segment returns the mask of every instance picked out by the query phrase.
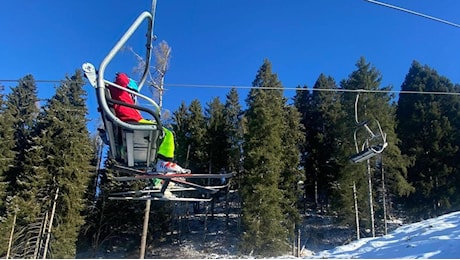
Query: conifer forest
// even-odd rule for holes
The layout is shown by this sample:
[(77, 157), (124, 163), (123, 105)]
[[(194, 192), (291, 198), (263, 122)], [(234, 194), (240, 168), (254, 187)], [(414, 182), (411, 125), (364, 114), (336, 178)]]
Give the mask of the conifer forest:
[[(169, 201), (152, 202), (147, 240), (148, 245), (168, 241), (187, 231), (187, 217), (198, 214), (211, 216), (220, 206), (231, 224), (219, 231), (236, 233), (240, 241), (235, 245), (241, 253), (259, 256), (277, 256), (290, 251), (303, 220), (310, 213), (335, 217), (334, 225), (346, 226), (353, 235), (353, 239), (386, 234), (388, 221), (401, 218), (408, 222), (434, 217), (460, 209), (460, 86), (441, 75), (433, 68), (415, 61), (409, 67), (403, 82), (394, 82), (395, 86), (381, 86), (383, 74), (362, 56), (345, 79), (336, 79), (326, 74), (319, 74), (313, 86), (299, 85), (292, 96), (287, 97), (280, 79), (269, 60), (263, 61), (242, 104), (237, 88), (229, 89), (224, 97), (203, 101), (198, 97), (189, 104), (183, 102), (170, 116), (166, 125), (175, 132), (176, 161), (196, 173), (217, 173), (222, 171), (235, 173), (227, 190), (217, 194), (211, 202), (180, 203)], [(82, 251), (97, 251), (115, 247), (128, 247), (138, 251), (143, 225), (145, 201), (109, 200), (109, 193), (128, 188), (112, 179), (117, 173), (108, 167), (107, 149), (97, 134), (88, 129), (88, 112), (98, 108), (86, 106), (89, 94), (83, 88), (87, 83), (82, 71), (77, 70), (70, 76), (66, 76), (58, 85), (53, 96), (40, 103), (37, 94), (38, 84), (33, 75), (26, 75), (12, 88), (1, 87), (0, 96), (0, 257), (7, 258), (75, 258)], [(145, 180), (129, 184), (129, 190), (142, 190), (146, 185)]]

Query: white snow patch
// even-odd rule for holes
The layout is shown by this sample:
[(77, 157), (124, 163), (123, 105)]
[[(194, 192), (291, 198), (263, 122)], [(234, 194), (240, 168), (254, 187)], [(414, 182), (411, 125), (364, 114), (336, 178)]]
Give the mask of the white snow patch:
[(347, 245), (341, 246), (331, 250), (327, 250), (319, 252), (307, 258), (381, 258), (437, 258), (435, 259), (458, 258), (460, 255), (460, 212), (454, 212), (439, 217), (400, 227), (386, 236), (371, 238), (366, 238), (355, 241)]

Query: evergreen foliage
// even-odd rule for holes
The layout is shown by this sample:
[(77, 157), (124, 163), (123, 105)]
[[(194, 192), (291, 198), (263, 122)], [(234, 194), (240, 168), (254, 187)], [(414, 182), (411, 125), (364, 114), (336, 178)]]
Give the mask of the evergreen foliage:
[[(89, 184), (90, 176), (94, 171), (92, 166), (93, 152), (86, 125), (86, 93), (83, 89), (84, 82), (81, 72), (77, 71), (72, 77), (66, 78), (56, 90), (56, 94), (50, 99), (39, 116), (32, 144), (32, 149), (25, 160), (27, 164), (27, 175), (31, 180), (31, 187), (24, 193), (23, 198), (29, 193), (35, 194), (35, 201), (41, 206), (40, 213), (52, 212), (53, 206), (56, 210), (54, 216), (52, 229), (53, 239), (49, 242), (53, 258), (68, 258), (76, 256), (76, 243), (79, 230), (85, 221), (81, 214), (86, 204), (84, 194)], [(52, 199), (57, 192), (57, 200)]]
[(8, 187), (6, 197), (8, 202), (6, 216), (10, 219), (13, 212), (17, 214), (17, 222), (15, 228), (15, 236), (12, 253), (14, 257), (32, 258), (43, 257), (48, 253), (47, 257), (68, 258), (76, 256), (75, 244), (80, 227), (83, 223), (82, 211), (85, 204), (83, 195), (88, 185), (87, 181), (90, 174), (90, 163), (92, 155), (86, 123), (86, 117), (85, 93), (82, 87), (84, 82), (81, 73), (77, 72), (74, 76), (68, 78), (57, 88), (56, 93), (39, 113), (36, 85), (30, 74), (19, 81), (19, 85), (9, 94), (5, 111), (14, 117), (12, 124), (15, 130), (13, 151), (17, 154), (13, 165), (8, 172)]
[(12, 222), (12, 218), (8, 218), (7, 211), (7, 202), (6, 204), (8, 184), (6, 179), (6, 175), (10, 168), (14, 166), (14, 160), (15, 156), (13, 149), (15, 144), (14, 139), (14, 132), (13, 123), (14, 119), (12, 115), (6, 111), (5, 104), (4, 105), (5, 98), (3, 93), (4, 87), (0, 85), (0, 192), (1, 196), (0, 201), (0, 255), (3, 255), (7, 250), (8, 240), (9, 236), (7, 235), (11, 230)]
[(208, 166), (208, 152), (206, 148), (206, 120), (203, 113), (203, 109), (199, 100), (195, 98), (191, 103), (189, 107), (189, 116), (188, 120), (189, 136), (188, 134), (190, 148), (189, 159), (190, 165), (190, 169), (192, 169), (192, 172), (207, 172)]
[(13, 151), (15, 155), (14, 166), (9, 169), (6, 174), (6, 179), (9, 183), (6, 195), (8, 196), (12, 196), (22, 189), (23, 179), (25, 178), (23, 169), (26, 153), (30, 148), (30, 139), (35, 126), (37, 116), (39, 111), (38, 104), (37, 89), (33, 75), (28, 75), (19, 80), (18, 86), (12, 89), (10, 94), (8, 94), (5, 106), (5, 112), (13, 118), (12, 126), (14, 130), (14, 139), (15, 143), (13, 147)]
[(6, 176), (5, 176), (11, 167), (13, 166), (15, 154), (13, 150), (15, 144), (14, 139), (14, 130), (13, 125), (14, 117), (6, 110), (4, 102), (4, 87), (0, 85), (0, 193), (2, 196), (0, 203), (0, 216), (3, 216), (6, 210), (5, 197), (7, 189)]
[(206, 125), (206, 120), (203, 113), (203, 109), (199, 100), (196, 99), (191, 102), (189, 108), (183, 102), (181, 106), (174, 114), (176, 122), (174, 129), (176, 133), (176, 138), (179, 148), (177, 153), (180, 159), (184, 161), (184, 166), (192, 170), (192, 172), (208, 172), (209, 160), (207, 148), (207, 139), (206, 134), (207, 130)]
[[(13, 160), (8, 160), (8, 168), (3, 172), (3, 176), (6, 186), (5, 192), (2, 195), (3, 206), (2, 213), (2, 238), (8, 238), (13, 227), (15, 231), (13, 247), (14, 246), (27, 240), (26, 234), (21, 234), (22, 242), (19, 238), (20, 232), (24, 230), (30, 222), (35, 220), (38, 206), (34, 204), (33, 200), (28, 200), (29, 197), (21, 197), (22, 193), (27, 192), (30, 182), (25, 169), (27, 165), (25, 162), (27, 155), (31, 148), (32, 135), (36, 122), (36, 118), (39, 110), (38, 105), (37, 90), (35, 81), (32, 75), (27, 75), (20, 79), (17, 86), (11, 89), (11, 92), (7, 95), (3, 109), (2, 116), (6, 119), (3, 122), (6, 132), (4, 134), (14, 138), (3, 140), (8, 147), (9, 151), (5, 150), (6, 154), (13, 157), (5, 157)], [(17, 250), (12, 250), (11, 255), (14, 257), (21, 257), (26, 249), (24, 246), (18, 247), (16, 246)], [(17, 221), (15, 226), (12, 225), (15, 217)], [(9, 244), (5, 243), (5, 248)]]
[(303, 185), (304, 193), (303, 206), (304, 212), (307, 208), (307, 202), (308, 198), (312, 198), (315, 194), (314, 185), (314, 178), (310, 178), (308, 175), (309, 172), (307, 168), (310, 165), (307, 161), (310, 156), (310, 148), (308, 147), (309, 139), (309, 127), (312, 120), (311, 114), (311, 109), (310, 105), (312, 96), (306, 85), (302, 87), (298, 86), (295, 94), (293, 98), (294, 102), (294, 106), (296, 107), (300, 114), (300, 124), (303, 126), (304, 142), (299, 143), (300, 161), (300, 166), (303, 170), (305, 175), (305, 180)]
[[(342, 142), (344, 129), (343, 124), (344, 113), (340, 101), (340, 92), (334, 91), (338, 89), (334, 79), (321, 74), (315, 83), (312, 95), (306, 89), (299, 89), (296, 94), (295, 99), (295, 104), (297, 108), (303, 115), (303, 124), (305, 128), (304, 156), (303, 163), (306, 177), (305, 188), (307, 196), (313, 202), (316, 209), (326, 210), (329, 206), (334, 187), (333, 184), (337, 182), (337, 174), (340, 170), (342, 166), (339, 162), (343, 156), (341, 152), (340, 146)], [(330, 88), (331, 91), (322, 91)], [(321, 91), (315, 91), (315, 89), (321, 89)]]
[(101, 194), (100, 187), (104, 178), (105, 174), (104, 175), (105, 170), (101, 166), (103, 157), (104, 143), (99, 135), (94, 135), (90, 137), (93, 152), (94, 150), (92, 164), (95, 168), (95, 174), (92, 174), (89, 179), (89, 184), (86, 189), (85, 196), (85, 206), (82, 215), (85, 219), (85, 223), (80, 230), (77, 245), (77, 252), (87, 250), (89, 248), (93, 249), (98, 247), (93, 247), (93, 242), (98, 241), (95, 237), (92, 228), (97, 228), (99, 222), (97, 216), (99, 207), (98, 202)]
[(248, 108), (246, 112), (247, 126), (244, 146), (244, 173), (241, 194), (243, 202), (242, 209), (242, 221), (245, 230), (241, 242), (242, 251), (253, 252), (258, 255), (274, 256), (287, 249), (288, 230), (283, 224), (284, 220), (282, 203), (283, 194), (279, 187), (281, 179), (281, 173), (284, 168), (283, 157), (283, 130), (285, 130), (283, 118), (284, 114), (283, 107), (282, 86), (276, 75), (272, 73), (270, 62), (266, 59), (258, 72), (252, 88), (246, 100)]
[(176, 161), (178, 161), (180, 165), (185, 165), (183, 166), (188, 167), (188, 135), (189, 137), (188, 130), (188, 108), (183, 100), (179, 107), (173, 114), (174, 121), (173, 125), (173, 129), (175, 134), (175, 157)]
[(214, 173), (218, 172), (225, 169), (227, 164), (228, 156), (228, 146), (229, 148), (226, 127), (224, 105), (220, 102), (219, 98), (214, 98), (211, 102), (207, 104), (208, 106), (205, 111), (205, 119), (207, 123), (206, 143), (209, 159), (209, 172)]
[(304, 177), (300, 168), (300, 144), (304, 143), (303, 127), (300, 122), (301, 115), (294, 106), (286, 105), (284, 107), (282, 139), (281, 155), (282, 167), (280, 177), (279, 188), (283, 194), (283, 198), (281, 206), (285, 217), (284, 227), (289, 231), (289, 236), (294, 242), (296, 238), (295, 232), (300, 222), (300, 215), (297, 207), (297, 203), (301, 193), (297, 183), (303, 181)]
[(232, 88), (226, 97), (226, 101), (224, 109), (225, 131), (227, 134), (227, 142), (226, 153), (228, 157), (226, 164), (226, 167), (228, 171), (237, 173), (238, 174), (241, 168), (241, 164), (243, 136), (243, 128), (244, 124), (243, 117), (243, 112), (239, 100), (238, 91), (234, 88)]
[[(453, 208), (458, 209), (460, 205), (458, 200), (459, 184), (459, 146), (459, 116), (460, 100), (458, 96), (448, 95), (415, 94), (411, 95), (400, 94), (397, 108), (398, 128), (398, 134), (403, 137), (401, 144), (401, 151), (410, 157), (413, 163), (408, 170), (408, 180), (415, 186), (415, 191), (404, 203), (415, 217), (429, 218), (447, 212)], [(401, 87), (402, 91), (446, 92), (459, 93), (458, 86), (454, 86), (448, 79), (439, 75), (435, 70), (414, 61), (411, 66)]]

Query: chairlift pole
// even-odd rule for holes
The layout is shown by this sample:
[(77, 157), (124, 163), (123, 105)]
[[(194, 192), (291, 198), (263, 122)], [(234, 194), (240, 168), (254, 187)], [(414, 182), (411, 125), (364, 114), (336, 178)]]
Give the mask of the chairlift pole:
[[(146, 47), (148, 51), (148, 55), (144, 74), (141, 80), (140, 86), (145, 82), (148, 69), (149, 69), (149, 62), (151, 58), (151, 51), (150, 51), (152, 47), (151, 41), (153, 37), (154, 26), (156, 6), (156, 0), (152, 0), (151, 13), (152, 16), (151, 21), (149, 24), (148, 33), (150, 34), (147, 36), (151, 38), (149, 39)], [(146, 200), (146, 204), (144, 212), (144, 215), (143, 228), (141, 240), (140, 253), (139, 258), (144, 260), (145, 256), (146, 246), (149, 221), (151, 205), (151, 200)]]
[(452, 26), (459, 28), (460, 28), (460, 24), (455, 23), (442, 19), (432, 16), (428, 15), (418, 12), (407, 9), (389, 4), (373, 0), (364, 0), (364, 1), (393, 9), (401, 11), (408, 13), (425, 18), (439, 22)]
[(141, 79), (138, 85), (139, 91), (140, 92), (142, 87), (147, 79), (148, 71), (150, 67), (152, 48), (152, 42), (154, 39), (154, 26), (155, 20), (156, 4), (157, 0), (152, 0), (152, 4), (150, 13), (151, 15), (151, 19), (147, 29), (148, 30), (147, 37), (146, 50), (147, 48), (146, 55), (145, 66), (143, 74)]
[(382, 202), (383, 206), (384, 224), (384, 234), (387, 235), (388, 231), (387, 216), (386, 197), (385, 175), (384, 171), (383, 158), (383, 154), (381, 154), (380, 157), (380, 166), (382, 182)]
[(360, 228), (359, 217), (359, 213), (357, 199), (357, 194), (356, 183), (353, 179), (353, 185), (352, 187), (353, 191), (353, 195), (354, 205), (355, 213), (356, 231), (356, 237), (358, 241), (360, 238)]
[[(370, 163), (370, 159), (367, 159), (366, 162), (367, 170), (368, 184), (368, 188), (369, 204), (370, 216), (372, 237), (375, 237), (375, 220), (374, 211), (373, 198), (372, 179), (371, 168)], [(368, 143), (370, 142), (366, 141), (367, 146), (370, 144)]]

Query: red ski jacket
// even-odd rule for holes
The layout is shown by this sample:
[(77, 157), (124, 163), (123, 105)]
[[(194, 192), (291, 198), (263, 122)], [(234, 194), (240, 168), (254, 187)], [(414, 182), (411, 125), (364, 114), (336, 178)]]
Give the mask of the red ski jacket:
[[(131, 121), (137, 122), (142, 119), (140, 112), (136, 109), (116, 104), (114, 104), (114, 108), (115, 114), (119, 119), (125, 122), (133, 122)], [(126, 91), (119, 89), (109, 85), (108, 88), (111, 94), (112, 99), (113, 99), (129, 104), (135, 104), (131, 95), (131, 94)], [(116, 77), (115, 83), (125, 88), (126, 88), (130, 80), (128, 76), (124, 73), (118, 73)]]

